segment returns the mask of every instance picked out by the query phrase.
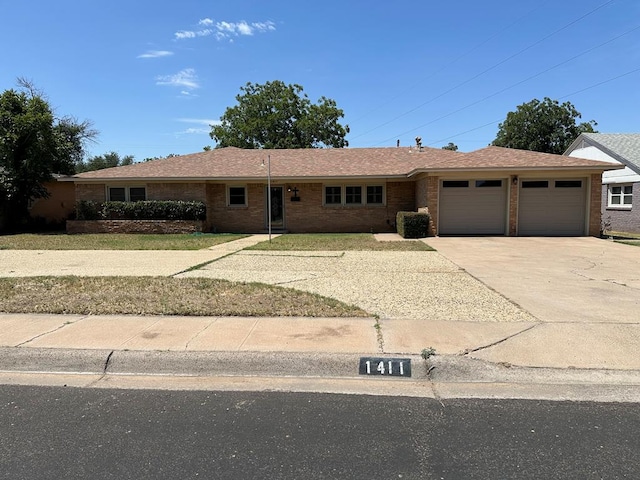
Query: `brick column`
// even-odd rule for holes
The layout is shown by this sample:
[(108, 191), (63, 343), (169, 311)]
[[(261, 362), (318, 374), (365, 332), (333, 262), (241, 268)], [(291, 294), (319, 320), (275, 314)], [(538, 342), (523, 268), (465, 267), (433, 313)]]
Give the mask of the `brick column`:
[(427, 179), (427, 204), (431, 218), (431, 222), (429, 235), (438, 235), (438, 226), (437, 222), (438, 218), (438, 207), (439, 181), (439, 177), (429, 175)]
[[(518, 205), (519, 181), (518, 177), (514, 175), (510, 177), (509, 192), (508, 225), (508, 236), (517, 236), (518, 216)], [(514, 179), (516, 182), (514, 185)]]
[(590, 177), (590, 189), (588, 202), (589, 206), (589, 228), (588, 235), (599, 237), (601, 232), (601, 218), (602, 214), (601, 209), (602, 185), (602, 174), (592, 174)]

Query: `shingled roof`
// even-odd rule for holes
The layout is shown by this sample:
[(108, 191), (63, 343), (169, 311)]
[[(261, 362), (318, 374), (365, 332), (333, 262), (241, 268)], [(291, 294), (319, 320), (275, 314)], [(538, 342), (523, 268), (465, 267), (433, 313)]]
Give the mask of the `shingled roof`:
[(583, 133), (574, 141), (567, 151), (568, 152), (584, 146), (595, 146), (601, 150), (630, 168), (640, 175), (640, 133)]
[(229, 147), (203, 152), (77, 174), (71, 178), (76, 181), (151, 180), (190, 180), (219, 179), (223, 180), (244, 179), (265, 179), (267, 162), (270, 156), (271, 174), (272, 178), (287, 179), (368, 178), (404, 178), (420, 172), (462, 170), (533, 169), (583, 169), (604, 170), (616, 168), (609, 163), (564, 156), (495, 147), (489, 147), (469, 153), (430, 148), (368, 148), (256, 150)]

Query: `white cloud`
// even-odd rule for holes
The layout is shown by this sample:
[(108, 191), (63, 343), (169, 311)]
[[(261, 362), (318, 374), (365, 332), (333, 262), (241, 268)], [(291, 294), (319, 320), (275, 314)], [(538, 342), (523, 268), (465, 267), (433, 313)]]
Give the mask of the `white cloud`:
[(198, 78), (193, 68), (187, 68), (175, 74), (156, 77), (156, 85), (181, 87), (188, 90), (199, 88)]
[(220, 124), (219, 120), (206, 119), (186, 118), (180, 118), (176, 120), (184, 123), (190, 123), (204, 125), (208, 126)]
[(177, 40), (215, 35), (215, 38), (220, 41), (225, 40), (233, 41), (233, 37), (242, 36), (252, 36), (257, 33), (265, 33), (275, 31), (276, 29), (274, 22), (269, 21), (265, 22), (257, 22), (249, 23), (245, 21), (235, 22), (229, 22), (225, 21), (215, 22), (209, 18), (199, 20), (198, 24), (207, 27), (212, 27), (199, 30), (184, 30), (176, 32), (174, 35)]
[(182, 134), (199, 134), (197, 135), (209, 134), (211, 130), (210, 128), (187, 128), (187, 129), (179, 132), (175, 132), (179, 135)]
[(173, 52), (169, 51), (161, 50), (151, 50), (137, 56), (137, 58), (156, 58), (169, 56), (173, 55)]

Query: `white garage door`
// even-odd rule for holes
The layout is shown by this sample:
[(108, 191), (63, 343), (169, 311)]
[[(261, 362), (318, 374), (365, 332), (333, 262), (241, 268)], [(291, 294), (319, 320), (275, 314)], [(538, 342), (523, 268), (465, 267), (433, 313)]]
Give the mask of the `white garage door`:
[(529, 180), (523, 179), (520, 183), (518, 223), (519, 221), (518, 236), (534, 235), (565, 236), (580, 236), (585, 234), (586, 198), (587, 179), (561, 179)]
[(507, 179), (491, 179), (489, 180), (443, 180), (440, 185), (439, 218), (439, 225), (438, 230), (440, 235), (505, 235), (507, 200)]

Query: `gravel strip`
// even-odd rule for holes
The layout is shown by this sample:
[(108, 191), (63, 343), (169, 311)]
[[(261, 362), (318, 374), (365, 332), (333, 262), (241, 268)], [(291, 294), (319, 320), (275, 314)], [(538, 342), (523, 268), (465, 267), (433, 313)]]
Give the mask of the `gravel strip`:
[(180, 275), (187, 277), (205, 277), (247, 282), (261, 282), (316, 293), (358, 306), (383, 318), (408, 318), (412, 319), (493, 322), (536, 321), (533, 317), (511, 302), (462, 270), (437, 252), (364, 252), (358, 251), (336, 252), (277, 252), (243, 251), (214, 262), (202, 268)]

